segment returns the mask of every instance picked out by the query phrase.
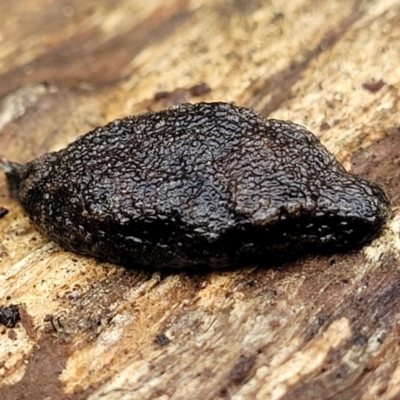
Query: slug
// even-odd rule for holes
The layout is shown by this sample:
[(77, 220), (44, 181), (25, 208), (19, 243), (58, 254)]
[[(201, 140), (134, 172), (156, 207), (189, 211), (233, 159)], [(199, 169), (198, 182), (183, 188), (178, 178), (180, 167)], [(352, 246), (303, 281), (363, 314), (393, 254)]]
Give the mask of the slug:
[(148, 113), (113, 121), (82, 136), (62, 150), (46, 154), (26, 164), (11, 162), (2, 157), (0, 163), (6, 175), (11, 196), (18, 200), (39, 231), (66, 249), (129, 267), (171, 267), (182, 268), (208, 266), (216, 268), (255, 263), (267, 263), (275, 257), (294, 255), (307, 251), (333, 251), (357, 247), (372, 240), (379, 234), (389, 214), (389, 202), (383, 190), (376, 184), (348, 173), (311, 132), (295, 123), (264, 118), (252, 110), (225, 103), (181, 104), (165, 111)]

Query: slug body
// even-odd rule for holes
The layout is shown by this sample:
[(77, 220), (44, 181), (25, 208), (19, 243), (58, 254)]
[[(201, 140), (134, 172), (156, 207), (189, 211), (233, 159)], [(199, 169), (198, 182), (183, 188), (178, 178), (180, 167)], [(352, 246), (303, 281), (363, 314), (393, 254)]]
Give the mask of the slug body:
[(340, 249), (358, 246), (376, 237), (388, 216), (388, 200), (380, 187), (356, 176), (349, 174), (309, 131), (294, 123), (275, 120), (267, 120), (251, 110), (224, 103), (183, 104), (165, 111), (116, 120), (81, 137), (61, 151), (47, 154), (24, 165), (10, 162), (5, 170), (10, 188), (38, 229), (66, 249), (127, 266), (182, 267), (209, 266), (219, 268), (254, 262), (266, 263), (273, 257), (307, 251)]

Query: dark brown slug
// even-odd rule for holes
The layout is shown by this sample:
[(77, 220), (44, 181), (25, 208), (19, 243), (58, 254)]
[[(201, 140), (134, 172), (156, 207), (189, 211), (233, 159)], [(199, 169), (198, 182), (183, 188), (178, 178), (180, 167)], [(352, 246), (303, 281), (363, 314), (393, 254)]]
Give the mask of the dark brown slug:
[(20, 203), (38, 230), (68, 250), (131, 267), (229, 267), (249, 263), (265, 264), (275, 257), (295, 255), (305, 251), (328, 251), (356, 247), (371, 240), (379, 234), (388, 216), (389, 201), (380, 187), (357, 176), (349, 174), (309, 130), (290, 122), (265, 119), (252, 110), (223, 103), (182, 104), (171, 109), (117, 120), (84, 135), (61, 151), (46, 154), (26, 164), (11, 163), (3, 157), (0, 162), (7, 177), (10, 192)]

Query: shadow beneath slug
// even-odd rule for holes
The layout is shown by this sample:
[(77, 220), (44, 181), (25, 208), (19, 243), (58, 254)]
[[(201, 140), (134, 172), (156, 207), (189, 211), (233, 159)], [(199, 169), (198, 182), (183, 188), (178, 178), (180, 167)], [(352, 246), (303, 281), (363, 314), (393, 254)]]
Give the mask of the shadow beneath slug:
[(333, 249), (311, 249), (278, 255), (271, 255), (267, 258), (250, 258), (247, 262), (244, 260), (236, 265), (224, 267), (216, 267), (205, 264), (193, 266), (169, 267), (162, 267), (146, 266), (129, 264), (121, 265), (129, 272), (140, 272), (150, 277), (153, 273), (158, 273), (161, 280), (171, 276), (181, 275), (183, 274), (190, 277), (200, 278), (204, 278), (212, 273), (219, 272), (223, 273), (228, 272), (235, 272), (254, 269), (260, 270), (264, 269), (284, 270), (295, 267), (301, 267), (307, 260), (320, 259), (324, 259), (330, 265), (334, 264), (335, 255), (342, 257), (347, 254), (349, 257), (356, 256), (365, 245), (363, 244), (356, 247), (351, 246)]

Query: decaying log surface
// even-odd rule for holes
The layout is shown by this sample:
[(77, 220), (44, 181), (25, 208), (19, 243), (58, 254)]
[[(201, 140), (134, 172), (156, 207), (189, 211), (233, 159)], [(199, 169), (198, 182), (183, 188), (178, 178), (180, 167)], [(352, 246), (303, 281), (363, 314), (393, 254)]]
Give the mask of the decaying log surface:
[(391, 198), (393, 215), (381, 237), (365, 248), (343, 254), (307, 257), (268, 269), (258, 265), (232, 271), (203, 272), (131, 271), (66, 252), (37, 233), (18, 204), (8, 196), (4, 176), (0, 176), (0, 206), (10, 211), (0, 219), (0, 306), (18, 305), (22, 320), (13, 328), (0, 327), (0, 399), (273, 399), (400, 399), (400, 265), (399, 261), (400, 59), (400, 2), (396, 0), (355, 0), (289, 1), (233, 0), (222, 2), (207, 0), (132, 1), (126, 0), (57, 0), (43, 1), (1, 0), (2, 24), (0, 28), (0, 153), (15, 161), (25, 162), (48, 151), (60, 149), (76, 137), (115, 118), (144, 111), (161, 109), (180, 102), (225, 101), (254, 108), (265, 116), (291, 120), (307, 126), (350, 170), (382, 183)]

